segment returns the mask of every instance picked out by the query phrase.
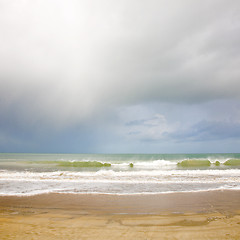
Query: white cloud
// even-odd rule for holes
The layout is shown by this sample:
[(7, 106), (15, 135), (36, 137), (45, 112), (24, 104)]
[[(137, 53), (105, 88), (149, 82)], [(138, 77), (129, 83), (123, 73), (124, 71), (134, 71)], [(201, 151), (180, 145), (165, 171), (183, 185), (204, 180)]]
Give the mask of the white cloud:
[(142, 119), (126, 122), (124, 127), (122, 131), (126, 138), (133, 139), (140, 141), (158, 141), (164, 139), (170, 134), (175, 131), (176, 127), (176, 123), (175, 125), (168, 123), (164, 115), (159, 114), (155, 114), (154, 116), (148, 118)]

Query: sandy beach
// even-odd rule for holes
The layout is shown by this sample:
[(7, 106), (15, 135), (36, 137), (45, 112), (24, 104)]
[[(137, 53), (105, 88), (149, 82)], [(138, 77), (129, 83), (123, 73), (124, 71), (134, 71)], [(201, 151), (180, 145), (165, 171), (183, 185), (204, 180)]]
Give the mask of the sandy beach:
[(25, 197), (5, 196), (0, 197), (0, 239), (145, 239), (240, 239), (240, 191), (223, 190), (225, 191), (213, 191), (189, 193), (178, 193), (139, 195), (121, 195), (87, 194), (45, 194)]

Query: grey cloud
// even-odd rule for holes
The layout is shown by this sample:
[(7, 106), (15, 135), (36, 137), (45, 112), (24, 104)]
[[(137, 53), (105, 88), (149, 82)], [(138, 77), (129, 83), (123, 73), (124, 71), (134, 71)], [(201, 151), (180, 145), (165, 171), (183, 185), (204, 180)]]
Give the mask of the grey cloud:
[(128, 126), (144, 126), (151, 127), (158, 126), (159, 124), (159, 120), (163, 120), (162, 118), (164, 117), (157, 115), (156, 116), (149, 118), (137, 120), (127, 122), (125, 125)]
[(150, 141), (161, 144), (165, 142), (174, 142), (177, 144), (189, 144), (192, 142), (199, 144), (206, 142), (233, 140), (237, 141), (240, 137), (240, 121), (239, 100), (219, 100), (206, 103), (186, 105), (172, 104), (149, 104), (133, 107), (129, 107), (120, 113), (128, 120), (123, 121), (124, 127), (120, 128), (121, 132), (126, 135), (126, 139), (139, 142), (144, 141)]
[(126, 126), (133, 126), (140, 125), (144, 124), (145, 120), (136, 120), (132, 121), (125, 123)]
[(128, 137), (142, 141), (155, 141), (162, 140), (167, 136), (173, 131), (173, 126), (168, 123), (164, 115), (156, 114), (152, 117), (151, 117), (144, 119), (131, 121), (126, 123), (125, 126), (124, 131), (127, 136)]
[(240, 57), (239, 53), (240, 31), (240, 2), (231, 0), (195, 1), (158, 1), (154, 0), (146, 1), (79, 1), (75, 0), (67, 1), (11, 1), (1, 1), (0, 16), (0, 32), (2, 37), (0, 41), (0, 107), (2, 114), (15, 114), (19, 122), (35, 125), (42, 124), (50, 124), (54, 127), (59, 128), (99, 118), (106, 115), (116, 107), (154, 101), (181, 103), (203, 102), (223, 98), (239, 98)]
[(219, 121), (212, 121), (202, 120), (191, 127), (187, 129), (180, 129), (177, 131), (173, 133), (169, 134), (168, 138), (169, 137), (178, 141), (196, 141), (200, 142), (203, 141), (207, 141), (218, 140), (223, 141), (227, 139), (236, 139), (240, 138), (240, 124), (239, 122)]
[[(128, 129), (130, 129), (128, 133), (129, 136), (134, 138), (139, 141), (158, 142), (171, 141), (180, 143), (199, 142), (220, 141), (224, 141), (228, 139), (240, 139), (240, 123), (238, 122), (215, 121), (207, 120), (203, 120), (197, 123), (196, 123), (191, 126), (186, 128), (183, 123), (176, 128), (172, 125), (167, 123), (168, 124), (163, 124), (159, 123), (159, 125), (153, 126), (147, 126), (143, 124), (137, 123), (137, 125), (127, 125)], [(131, 131), (131, 129), (135, 130), (140, 130), (138, 131)]]

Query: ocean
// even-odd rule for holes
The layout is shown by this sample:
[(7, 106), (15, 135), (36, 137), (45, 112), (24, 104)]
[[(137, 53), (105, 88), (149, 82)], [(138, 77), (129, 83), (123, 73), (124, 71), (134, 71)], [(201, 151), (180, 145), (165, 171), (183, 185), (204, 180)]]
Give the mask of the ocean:
[(207, 191), (222, 189), (240, 189), (240, 154), (133, 154), (52, 154), (8, 153), (0, 153), (0, 196), (26, 196), (47, 193), (99, 194), (115, 194), (119, 195), (140, 194), (151, 194), (175, 192), (184, 192)]

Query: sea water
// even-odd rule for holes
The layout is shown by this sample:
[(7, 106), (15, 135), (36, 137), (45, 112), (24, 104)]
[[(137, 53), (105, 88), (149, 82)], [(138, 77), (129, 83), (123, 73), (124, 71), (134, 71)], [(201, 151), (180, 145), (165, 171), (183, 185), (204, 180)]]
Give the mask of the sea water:
[(0, 153), (0, 195), (32, 195), (46, 193), (65, 193), (84, 194), (88, 193), (111, 194), (150, 194), (176, 192), (208, 191), (220, 189), (240, 189), (240, 154), (26, 154)]

